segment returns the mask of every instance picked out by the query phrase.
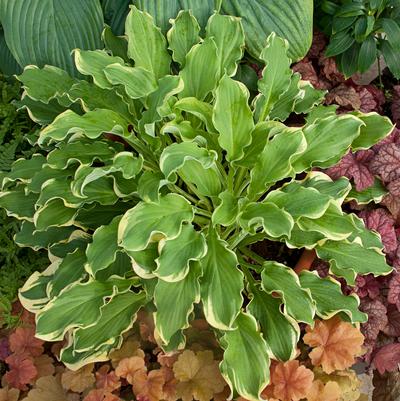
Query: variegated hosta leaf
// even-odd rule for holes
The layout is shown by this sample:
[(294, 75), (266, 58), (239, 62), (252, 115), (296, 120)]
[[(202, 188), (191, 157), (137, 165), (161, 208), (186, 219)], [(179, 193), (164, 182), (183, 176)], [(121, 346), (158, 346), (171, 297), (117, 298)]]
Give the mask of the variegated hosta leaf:
[(191, 222), (194, 216), (193, 209), (189, 202), (181, 196), (176, 194), (169, 194), (160, 198), (158, 202), (140, 203), (125, 214), (122, 218), (119, 227), (119, 244), (128, 251), (139, 251), (145, 249), (151, 241), (163, 238), (168, 239), (174, 239), (180, 234), (183, 222)]
[(262, 281), (262, 288), (270, 294), (276, 292), (282, 297), (285, 313), (291, 316), (298, 321), (313, 325), (313, 320), (315, 312), (315, 306), (309, 290), (301, 287), (299, 279), (297, 275), (293, 270), (282, 264), (276, 262), (266, 261), (263, 266), (263, 270), (261, 275)]
[(180, 235), (173, 239), (164, 240), (160, 243), (161, 247), (160, 255), (156, 260), (157, 268), (153, 273), (163, 281), (172, 282), (183, 280), (190, 271), (190, 261), (197, 261), (204, 257), (207, 251), (206, 242), (203, 234), (196, 231), (191, 224), (183, 225)]
[(172, 26), (170, 30), (168, 31), (167, 36), (169, 44), (169, 48), (172, 52), (172, 57), (174, 61), (178, 62), (181, 66), (183, 68), (185, 64), (187, 54), (193, 46), (200, 42), (200, 26), (190, 10), (181, 10), (176, 18), (171, 21)]
[(218, 329), (225, 330), (231, 330), (234, 326), (234, 322), (240, 310), (243, 300), (241, 293), (244, 287), (243, 280), (243, 274), (238, 268), (238, 263), (236, 254), (227, 247), (227, 243), (219, 238), (215, 231), (210, 229), (207, 238), (207, 253), (204, 258), (200, 261), (203, 271), (203, 275), (201, 279), (201, 298), (205, 316), (209, 324)]
[(135, 67), (141, 67), (153, 73), (155, 78), (158, 79), (168, 74), (170, 69), (171, 58), (167, 50), (167, 43), (159, 28), (155, 26), (153, 19), (150, 15), (137, 9), (136, 7), (132, 7), (130, 12), (127, 17), (126, 22), (126, 34), (128, 38), (128, 55), (135, 63)]
[(304, 135), (300, 130), (296, 131), (291, 131), (287, 130), (274, 136), (271, 140), (267, 142), (251, 172), (251, 181), (248, 190), (248, 195), (250, 199), (254, 199), (266, 191), (271, 185), (280, 180), (295, 174), (292, 165), (292, 160), (298, 155), (304, 152), (307, 148), (307, 144)]
[(18, 185), (13, 191), (3, 192), (0, 193), (0, 207), (6, 209), (8, 215), (21, 219), (28, 220), (32, 221), (35, 210), (34, 206), (38, 198), (38, 194), (30, 193), (26, 194), (22, 185)]
[(48, 202), (42, 207), (36, 211), (33, 217), (33, 221), (37, 230), (40, 231), (46, 231), (49, 227), (58, 226), (71, 226), (74, 224), (74, 220), (77, 214), (77, 209), (68, 207), (64, 204), (63, 200), (59, 199), (53, 199)]
[(273, 107), (277, 102), (282, 94), (288, 89), (291, 81), (292, 72), (290, 68), (291, 61), (287, 55), (288, 44), (284, 39), (277, 37), (275, 33), (271, 33), (268, 37), (266, 46), (261, 53), (261, 59), (267, 64), (263, 71), (263, 76), (258, 82), (258, 86), (260, 93), (255, 100), (255, 108), (258, 122), (266, 119)]
[(344, 277), (349, 285), (354, 285), (357, 274), (365, 275), (371, 273), (375, 275), (386, 275), (392, 273), (392, 268), (386, 262), (384, 253), (375, 249), (366, 248), (356, 241), (350, 242), (346, 240), (340, 241), (333, 241), (329, 240), (318, 246), (317, 245), (316, 250), (319, 257), (330, 262), (332, 273), (340, 277)]
[(252, 299), (247, 307), (247, 311), (260, 323), (261, 329), (265, 340), (269, 355), (273, 358), (278, 360), (285, 361), (295, 358), (297, 345), (300, 335), (300, 329), (295, 319), (286, 314), (281, 311), (282, 300), (271, 295), (254, 286), (251, 289)]
[(213, 122), (219, 133), (218, 141), (222, 149), (226, 150), (227, 154), (227, 160), (233, 162), (242, 158), (244, 154), (244, 148), (250, 144), (251, 140), (251, 133), (254, 127), (253, 119), (250, 107), (248, 105), (249, 93), (246, 87), (241, 83), (230, 78), (225, 74), (220, 81), (215, 94), (215, 102), (213, 114)]
[(128, 291), (133, 282), (130, 280), (124, 280), (115, 278), (105, 282), (92, 281), (82, 284), (77, 284), (68, 289), (52, 300), (38, 313), (36, 321), (36, 336), (46, 341), (55, 341), (62, 340), (67, 331), (74, 328), (82, 328), (89, 327), (95, 324), (101, 316), (101, 308), (105, 303), (105, 298), (114, 296), (117, 293)]
[(324, 278), (320, 278), (316, 272), (303, 271), (299, 277), (301, 286), (310, 290), (311, 294), (316, 306), (316, 314), (323, 319), (329, 319), (338, 312), (345, 312), (353, 323), (360, 322), (365, 322), (367, 319), (367, 315), (359, 311), (359, 301), (356, 295), (352, 294), (346, 297), (342, 292), (340, 283), (330, 277)]
[(193, 312), (194, 304), (200, 302), (200, 289), (199, 278), (201, 275), (201, 268), (198, 262), (191, 262), (188, 273), (184, 278), (179, 281), (170, 282), (159, 279), (154, 292), (154, 300), (157, 310), (154, 315), (156, 328), (163, 342), (168, 345), (175, 334), (188, 327), (189, 327), (189, 315)]
[(225, 73), (229, 76), (235, 75), (237, 68), (237, 64), (243, 56), (245, 41), (243, 28), (239, 18), (220, 14), (214, 14), (209, 19), (206, 29), (207, 37), (213, 38), (217, 47), (217, 55), (219, 63), (219, 76), (221, 76)]
[(215, 151), (210, 151), (197, 145), (193, 142), (182, 142), (173, 144), (165, 148), (160, 157), (160, 169), (171, 182), (175, 182), (177, 178), (173, 173), (177, 173), (185, 181), (195, 185), (201, 195), (211, 196), (215, 196), (219, 194), (221, 187), (220, 179), (216, 165), (217, 155)]
[(325, 97), (326, 91), (320, 90), (315, 89), (309, 81), (300, 81), (300, 86), (302, 93), (303, 91), (303, 96), (299, 99), (297, 99), (294, 107), (294, 111), (298, 114), (302, 114), (308, 113), (319, 104), (323, 101), (324, 97)]
[(224, 226), (229, 226), (234, 223), (237, 217), (239, 212), (239, 208), (238, 199), (228, 190), (220, 193), (218, 196), (221, 202), (215, 209), (212, 215), (212, 222), (214, 225), (217, 224)]
[(269, 360), (266, 343), (258, 329), (256, 320), (251, 315), (241, 312), (237, 317), (235, 321), (235, 329), (231, 331), (226, 331), (221, 340), (221, 344), (225, 350), (223, 360), (220, 365), (221, 372), (231, 389), (231, 397), (236, 392), (241, 396), (251, 401), (257, 401), (261, 400), (260, 394), (269, 382)]
[(375, 178), (374, 183), (371, 187), (359, 192), (352, 188), (348, 194), (347, 200), (354, 200), (360, 205), (365, 205), (371, 202), (373, 202), (377, 204), (381, 202), (383, 198), (388, 192), (382, 183), (378, 178)]

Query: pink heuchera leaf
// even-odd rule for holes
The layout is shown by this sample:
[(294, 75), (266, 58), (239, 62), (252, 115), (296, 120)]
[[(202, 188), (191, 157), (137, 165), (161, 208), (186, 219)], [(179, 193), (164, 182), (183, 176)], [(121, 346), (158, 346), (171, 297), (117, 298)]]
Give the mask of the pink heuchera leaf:
[(322, 67), (322, 72), (326, 79), (332, 83), (336, 84), (345, 82), (345, 79), (342, 73), (338, 70), (335, 58), (332, 57), (328, 58), (324, 56), (320, 58), (319, 63)]
[(25, 354), (34, 357), (40, 356), (44, 351), (43, 344), (45, 343), (35, 337), (35, 332), (34, 328), (28, 327), (29, 328), (18, 327), (13, 334), (11, 334), (9, 339), (11, 351), (17, 354)]
[(330, 91), (326, 96), (325, 100), (327, 104), (337, 104), (347, 109), (352, 109), (359, 110), (361, 106), (361, 100), (359, 95), (356, 90), (352, 87), (345, 84), (341, 84)]
[(396, 252), (398, 246), (396, 234), (394, 227), (395, 222), (393, 218), (386, 210), (382, 208), (371, 210), (365, 210), (360, 213), (360, 216), (364, 221), (366, 225), (369, 229), (377, 231), (380, 234), (386, 253)]
[(393, 120), (396, 124), (400, 124), (400, 85), (395, 85), (393, 88), (393, 92), (391, 108), (392, 116)]
[(361, 298), (368, 297), (372, 299), (376, 299), (379, 295), (381, 286), (378, 280), (372, 275), (361, 276), (361, 275), (356, 277), (356, 291), (357, 295)]
[(399, 342), (394, 344), (389, 344), (379, 348), (375, 355), (373, 359), (373, 363), (381, 375), (386, 372), (392, 372), (398, 370), (400, 361), (400, 346)]
[(387, 307), (387, 311), (388, 323), (383, 332), (389, 336), (395, 337), (399, 337), (400, 335), (400, 312), (395, 305), (389, 304)]
[(392, 278), (389, 284), (389, 291), (388, 296), (387, 298), (389, 303), (396, 305), (399, 311), (400, 311), (400, 274), (395, 274)]
[(301, 76), (303, 80), (310, 81), (313, 86), (317, 88), (319, 88), (319, 79), (317, 74), (312, 64), (313, 63), (306, 58), (305, 58), (293, 66), (293, 71), (296, 72), (300, 73)]
[(395, 219), (398, 221), (400, 217), (400, 198), (389, 193), (382, 199), (381, 204), (387, 208)]
[(372, 172), (380, 176), (384, 182), (389, 182), (394, 180), (400, 177), (400, 146), (394, 143), (390, 143), (386, 145), (381, 147), (371, 162), (370, 167)]
[(366, 113), (379, 110), (379, 106), (378, 103), (371, 92), (367, 89), (363, 87), (357, 89), (360, 101), (360, 111)]
[(400, 131), (399, 129), (395, 127), (391, 133), (390, 135), (389, 135), (379, 142), (372, 147), (372, 150), (377, 153), (382, 147), (384, 147), (389, 144), (400, 144)]
[(16, 388), (20, 390), (27, 390), (27, 384), (32, 384), (34, 380), (37, 376), (37, 370), (31, 358), (22, 354), (17, 355), (12, 355), (7, 358), (6, 362), (9, 366), (10, 370), (4, 375), (5, 380), (11, 387)]
[(388, 189), (391, 194), (397, 197), (399, 197), (400, 195), (400, 179), (395, 179), (388, 184), (386, 188)]
[(385, 305), (381, 301), (377, 300), (369, 300), (364, 298), (359, 308), (364, 312), (368, 314), (368, 321), (361, 326), (361, 330), (365, 337), (370, 340), (375, 340), (381, 330), (384, 330), (387, 325), (388, 321), (387, 316), (387, 311)]
[(326, 170), (326, 172), (331, 178), (336, 180), (343, 176), (354, 180), (357, 191), (361, 191), (373, 185), (374, 181), (374, 175), (369, 171), (368, 164), (375, 154), (370, 150), (367, 151), (361, 151), (354, 153), (350, 152), (344, 156), (340, 162), (334, 166)]

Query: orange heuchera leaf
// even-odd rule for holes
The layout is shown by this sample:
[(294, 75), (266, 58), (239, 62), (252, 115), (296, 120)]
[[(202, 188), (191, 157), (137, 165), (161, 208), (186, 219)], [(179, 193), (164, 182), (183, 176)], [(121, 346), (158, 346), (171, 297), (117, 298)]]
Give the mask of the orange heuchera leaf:
[(118, 377), (115, 373), (114, 371), (110, 372), (109, 371), (110, 367), (107, 365), (102, 365), (96, 373), (96, 386), (98, 389), (102, 389), (109, 392), (113, 392), (121, 387), (121, 383)]
[(69, 401), (68, 397), (62, 387), (59, 381), (53, 376), (46, 376), (38, 379), (35, 385), (35, 388), (30, 391), (24, 401)]
[(175, 378), (174, 374), (171, 368), (164, 366), (162, 366), (160, 370), (163, 372), (165, 382), (163, 388), (164, 399), (167, 401), (173, 401), (177, 400), (176, 391), (176, 387), (178, 382)]
[(48, 376), (52, 376), (55, 372), (54, 360), (49, 356), (45, 354), (41, 355), (41, 356), (34, 358), (33, 362), (37, 370), (37, 378)]
[(61, 382), (64, 389), (69, 390), (80, 393), (92, 386), (95, 382), (95, 378), (93, 373), (92, 373), (94, 365), (93, 364), (89, 364), (76, 371), (72, 371), (68, 369), (61, 375)]
[(355, 356), (361, 355), (364, 338), (360, 331), (347, 322), (342, 321), (336, 316), (331, 319), (324, 321), (317, 321), (314, 328), (307, 327), (306, 332), (303, 339), (306, 344), (314, 348), (310, 353), (309, 356), (314, 366), (321, 366), (326, 373), (331, 373), (336, 370), (343, 370), (351, 366), (355, 361)]
[(144, 358), (145, 354), (140, 348), (140, 343), (135, 340), (127, 339), (129, 340), (125, 341), (120, 349), (114, 351), (109, 355), (114, 369), (118, 366), (119, 362), (123, 359), (135, 356), (139, 357)]
[(184, 401), (190, 401), (194, 398), (199, 401), (208, 401), (212, 399), (214, 395), (222, 392), (226, 384), (220, 373), (218, 366), (218, 362), (214, 360), (213, 352), (209, 351), (202, 351), (195, 353), (187, 349), (179, 356), (178, 361), (174, 364), (173, 369), (175, 377), (178, 381), (177, 388), (177, 396)]
[(17, 389), (9, 389), (8, 387), (4, 387), (6, 388), (0, 389), (0, 401), (18, 401), (20, 393), (21, 392)]
[(164, 374), (161, 370), (153, 370), (147, 373), (143, 370), (139, 370), (134, 376), (133, 385), (133, 390), (135, 395), (137, 399), (145, 399), (148, 401), (158, 401), (164, 399), (163, 394), (163, 387), (165, 383), (165, 379)]
[(341, 392), (339, 384), (333, 381), (329, 381), (325, 384), (320, 380), (315, 380), (312, 384), (311, 388), (307, 395), (307, 401), (320, 401), (322, 400), (327, 401), (336, 401), (340, 400)]
[(156, 344), (156, 340), (154, 334), (155, 330), (155, 326), (154, 322), (153, 315), (145, 311), (141, 310), (142, 311), (139, 311), (137, 316), (137, 320), (139, 324), (140, 335), (143, 341), (148, 341)]
[(121, 399), (117, 396), (116, 395), (102, 389), (94, 389), (89, 392), (83, 400), (84, 401), (121, 401)]
[(10, 335), (9, 342), (10, 349), (13, 353), (18, 354), (25, 354), (34, 357), (40, 356), (44, 351), (43, 345), (44, 343), (43, 341), (38, 339), (34, 336), (35, 332), (34, 328), (27, 327), (29, 328), (18, 327), (14, 333)]
[(273, 393), (275, 398), (281, 399), (283, 401), (297, 401), (303, 398), (305, 398), (312, 385), (314, 377), (313, 372), (305, 367), (300, 365), (298, 360), (294, 360), (283, 363), (279, 362), (271, 373), (271, 382), (274, 387)]
[(143, 372), (147, 372), (147, 368), (146, 368), (144, 359), (140, 357), (134, 356), (135, 357), (125, 358), (121, 360), (114, 373), (119, 377), (125, 378), (129, 382), (127, 383), (133, 384), (134, 380), (134, 376), (137, 372), (141, 371)]
[(4, 375), (5, 380), (11, 387), (16, 388), (20, 390), (27, 390), (27, 384), (32, 384), (37, 376), (37, 370), (31, 358), (24, 355), (14, 355), (14, 354), (7, 357), (6, 362), (9, 366), (10, 370)]

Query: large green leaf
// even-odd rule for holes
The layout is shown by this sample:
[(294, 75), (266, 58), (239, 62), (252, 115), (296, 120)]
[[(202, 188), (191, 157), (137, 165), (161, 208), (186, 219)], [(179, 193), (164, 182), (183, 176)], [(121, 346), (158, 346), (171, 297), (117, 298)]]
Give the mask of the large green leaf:
[(232, 331), (227, 331), (222, 338), (222, 344), (225, 349), (223, 361), (221, 362), (220, 367), (223, 376), (228, 383), (233, 395), (237, 394), (251, 401), (259, 401), (263, 399), (260, 395), (262, 391), (269, 382), (269, 359), (265, 342), (258, 330), (257, 323), (253, 316), (241, 312), (235, 320), (236, 329)]
[(72, 50), (77, 48), (84, 49), (97, 49), (102, 47), (101, 36), (104, 21), (101, 6), (99, 0), (88, 0), (83, 2), (79, 0), (71, 0), (67, 2), (60, 0), (15, 0), (11, 1), (2, 1), (2, 20), (6, 41), (11, 52), (19, 64), (24, 67), (31, 64), (41, 67), (47, 64), (59, 67), (73, 75), (77, 75), (71, 54)]
[(112, 31), (115, 35), (123, 35), (125, 28), (125, 20), (129, 10), (130, 0), (101, 0), (105, 22), (111, 27)]
[(303, 58), (311, 45), (313, 26), (313, 0), (224, 0), (222, 3), (222, 9), (225, 13), (242, 17), (243, 24), (246, 36), (246, 43), (248, 50), (252, 56), (259, 57), (268, 36), (272, 32), (288, 40), (289, 44), (289, 55), (292, 59), (297, 60)]
[(10, 51), (5, 40), (4, 33), (0, 26), (0, 71), (4, 74), (9, 76), (20, 73), (22, 70), (21, 66), (19, 65)]

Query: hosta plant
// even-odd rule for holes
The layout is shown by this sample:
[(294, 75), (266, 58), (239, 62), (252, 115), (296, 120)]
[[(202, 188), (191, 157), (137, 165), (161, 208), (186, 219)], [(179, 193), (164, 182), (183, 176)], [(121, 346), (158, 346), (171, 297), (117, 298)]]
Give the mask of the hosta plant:
[[(149, 15), (132, 7), (126, 22), (127, 62), (104, 51), (75, 51), (76, 68), (89, 80), (76, 80), (56, 67), (27, 67), (19, 78), (25, 89), (24, 100), (33, 118), (46, 124), (37, 140), (45, 151), (28, 159), (18, 159), (3, 181), (0, 203), (10, 215), (23, 220), (21, 232), (14, 238), (19, 245), (48, 250), (51, 263), (46, 272), (33, 274), (20, 291), (20, 302), (36, 316), (36, 336), (44, 341), (66, 340), (60, 359), (74, 370), (93, 361), (107, 360), (108, 354), (121, 345), (124, 333), (133, 325), (138, 310), (143, 307), (154, 313), (158, 341), (166, 352), (185, 347), (185, 330), (195, 316), (204, 315), (224, 351), (220, 368), (233, 393), (254, 401), (269, 381), (269, 358), (285, 361), (296, 357), (301, 322), (313, 326), (314, 318), (327, 319), (337, 314), (355, 324), (366, 320), (366, 315), (358, 310), (358, 298), (343, 295), (338, 282), (307, 271), (297, 275), (291, 267), (258, 256), (250, 245), (265, 239), (284, 243), (290, 248), (315, 249), (319, 257), (330, 262), (331, 271), (353, 285), (357, 274), (386, 275), (392, 270), (385, 262), (379, 235), (367, 230), (359, 217), (342, 212), (341, 205), (352, 187), (346, 178), (334, 181), (318, 170), (336, 163), (349, 150), (367, 149), (392, 131), (391, 121), (374, 113), (336, 115), (334, 108), (318, 106), (324, 95), (291, 71), (286, 42), (271, 33), (260, 56), (265, 64), (257, 96), (250, 100), (247, 87), (233, 78), (243, 55), (245, 39), (240, 19), (215, 14), (209, 18), (203, 39), (197, 22), (189, 11), (179, 12), (165, 38)], [(283, 123), (292, 112), (307, 115), (302, 126), (288, 126)]]

